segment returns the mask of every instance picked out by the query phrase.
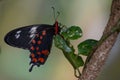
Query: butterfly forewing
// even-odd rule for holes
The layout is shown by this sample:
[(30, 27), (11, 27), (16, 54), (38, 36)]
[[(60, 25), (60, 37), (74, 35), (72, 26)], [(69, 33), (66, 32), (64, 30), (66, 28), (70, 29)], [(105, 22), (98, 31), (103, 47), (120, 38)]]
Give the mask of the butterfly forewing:
[(4, 39), (7, 44), (12, 46), (20, 48), (29, 49), (31, 41), (32, 41), (33, 38), (34, 40), (35, 35), (41, 32), (45, 29), (53, 29), (55, 28), (51, 25), (41, 24), (42, 25), (37, 24), (39, 25), (32, 25), (19, 28), (16, 29), (11, 31), (6, 35)]

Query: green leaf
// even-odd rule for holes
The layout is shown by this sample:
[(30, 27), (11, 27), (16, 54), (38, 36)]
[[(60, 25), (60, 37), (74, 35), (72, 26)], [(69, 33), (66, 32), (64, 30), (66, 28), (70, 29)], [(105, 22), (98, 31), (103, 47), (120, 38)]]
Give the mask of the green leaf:
[(87, 40), (86, 40), (82, 42), (78, 45), (78, 54), (82, 54), (83, 55), (88, 56), (89, 54), (97, 44), (98, 41), (97, 40), (89, 39)]
[(67, 29), (62, 31), (61, 34), (65, 39), (69, 39), (74, 40), (80, 38), (82, 35), (82, 31), (80, 27), (78, 26), (71, 26), (71, 27)]
[(73, 65), (74, 69), (78, 69), (79, 67), (84, 65), (84, 61), (83, 61), (82, 57), (75, 54), (71, 54), (69, 55), (70, 59), (68, 58), (71, 64)]
[(56, 35), (54, 38), (54, 42), (56, 47), (62, 50), (64, 55), (71, 64), (73, 67), (75, 69), (80, 68), (78, 67), (83, 66), (84, 63), (81, 57), (73, 53), (76, 51), (74, 50), (73, 46), (71, 46), (69, 42), (63, 39), (60, 35)]

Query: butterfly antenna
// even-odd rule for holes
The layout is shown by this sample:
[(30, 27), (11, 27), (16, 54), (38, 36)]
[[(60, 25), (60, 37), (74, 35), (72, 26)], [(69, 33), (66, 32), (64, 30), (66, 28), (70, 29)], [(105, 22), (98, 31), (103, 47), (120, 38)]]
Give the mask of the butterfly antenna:
[(53, 11), (54, 21), (56, 16), (55, 15), (55, 8), (53, 7), (52, 6)]
[(55, 20), (57, 20), (60, 14), (59, 10), (58, 12), (57, 10), (57, 15)]

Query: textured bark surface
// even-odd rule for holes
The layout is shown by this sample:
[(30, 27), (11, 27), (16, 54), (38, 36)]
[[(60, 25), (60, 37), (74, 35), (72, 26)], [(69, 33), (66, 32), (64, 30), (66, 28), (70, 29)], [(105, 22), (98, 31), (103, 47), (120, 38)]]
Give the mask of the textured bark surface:
[[(86, 67), (83, 72), (80, 78), (80, 80), (95, 80), (99, 74), (102, 69), (102, 68), (108, 57), (110, 51), (112, 47), (116, 40), (118, 34), (117, 32), (113, 34), (102, 43), (97, 49), (94, 53), (88, 64), (87, 63)], [(120, 18), (120, 0), (113, 0), (111, 7), (111, 12), (109, 20), (103, 33), (104, 36), (105, 34), (109, 33), (109, 32), (112, 27), (116, 27), (114, 25), (117, 23)]]

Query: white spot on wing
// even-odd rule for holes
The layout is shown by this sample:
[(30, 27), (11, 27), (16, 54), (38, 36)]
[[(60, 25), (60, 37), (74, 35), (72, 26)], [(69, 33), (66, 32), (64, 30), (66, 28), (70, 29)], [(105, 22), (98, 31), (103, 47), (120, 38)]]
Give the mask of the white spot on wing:
[(35, 33), (37, 28), (37, 26), (35, 26), (31, 28), (29, 32), (31, 33)]
[(34, 37), (38, 26), (35, 26), (31, 28), (29, 32), (30, 34), (30, 38)]
[(21, 30), (20, 30), (16, 32), (15, 37), (17, 40), (20, 36)]
[(15, 35), (16, 39), (17, 39), (21, 36), (18, 34)]
[(31, 38), (35, 36), (35, 34), (31, 34), (30, 37)]
[(21, 30), (18, 31), (16, 33), (20, 34), (18, 33), (21, 33)]

